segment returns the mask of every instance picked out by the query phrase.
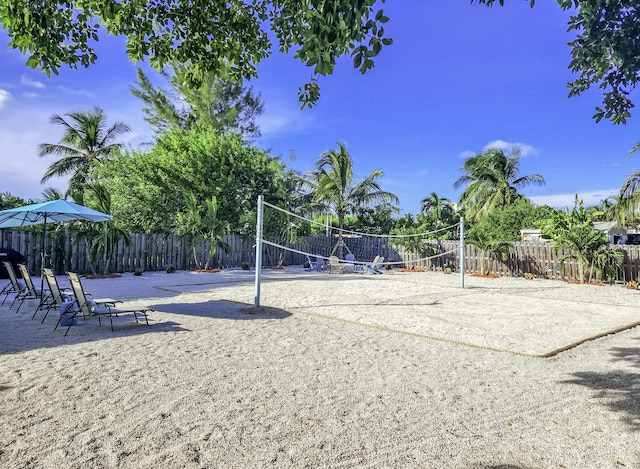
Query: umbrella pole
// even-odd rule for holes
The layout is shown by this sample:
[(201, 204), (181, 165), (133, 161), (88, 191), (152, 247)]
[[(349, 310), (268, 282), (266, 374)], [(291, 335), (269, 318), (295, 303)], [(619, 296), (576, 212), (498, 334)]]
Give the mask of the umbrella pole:
[(46, 237), (47, 227), (46, 229), (47, 217), (45, 212), (44, 218), (43, 241), (43, 245), (41, 253), (41, 291), (40, 289), (41, 301), (44, 297), (44, 272), (43, 272), (46, 254), (45, 255), (46, 249)]

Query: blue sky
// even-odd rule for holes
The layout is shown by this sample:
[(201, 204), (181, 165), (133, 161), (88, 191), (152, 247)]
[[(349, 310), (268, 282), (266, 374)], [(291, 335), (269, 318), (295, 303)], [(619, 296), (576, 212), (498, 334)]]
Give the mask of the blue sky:
[[(259, 78), (250, 83), (261, 94), (266, 110), (259, 120), (263, 135), (256, 144), (283, 158), (294, 170), (309, 171), (318, 155), (344, 141), (355, 161), (356, 175), (365, 176), (375, 168), (384, 170), (383, 188), (398, 195), (404, 212), (417, 213), (421, 199), (433, 191), (456, 202), (461, 192), (452, 188), (465, 158), (488, 147), (518, 144), (522, 147), (521, 174), (541, 173), (548, 183), (543, 187), (529, 187), (522, 191), (537, 203), (561, 207), (572, 204), (577, 192), (589, 205), (617, 192), (629, 174), (640, 167), (640, 154), (629, 156), (628, 151), (640, 137), (637, 114), (623, 127), (604, 122), (597, 124), (591, 117), (602, 99), (598, 89), (570, 99), (566, 83), (571, 80), (568, 17), (554, 2), (538, 2), (532, 10), (526, 2), (511, 2), (503, 8), (469, 4), (469, 0), (425, 1), (389, 0), (382, 6), (391, 20), (384, 28), (395, 43), (381, 52), (374, 69), (363, 75), (352, 68), (350, 56), (341, 60), (334, 74), (320, 79), (321, 99), (315, 108), (300, 110), (296, 90), (310, 78), (312, 72), (291, 57), (275, 53), (259, 66)], [(66, 188), (66, 181), (54, 180), (42, 187), (40, 179), (53, 157), (38, 158), (37, 144), (58, 142), (62, 129), (49, 123), (50, 115), (87, 110), (96, 105), (104, 109), (110, 122), (121, 119), (133, 129), (125, 141), (133, 147), (151, 140), (151, 132), (143, 118), (141, 102), (130, 94), (129, 87), (135, 84), (135, 66), (128, 61), (121, 38), (106, 38), (99, 43), (97, 64), (88, 69), (65, 69), (51, 78), (24, 65), (26, 57), (9, 48), (6, 33), (0, 33), (0, 191), (39, 200), (44, 187)]]

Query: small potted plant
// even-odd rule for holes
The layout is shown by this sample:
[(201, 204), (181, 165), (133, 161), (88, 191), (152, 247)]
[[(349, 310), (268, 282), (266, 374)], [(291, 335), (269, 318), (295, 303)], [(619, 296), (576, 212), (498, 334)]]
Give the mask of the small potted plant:
[(175, 266), (172, 264), (168, 264), (166, 267), (166, 273), (175, 273), (176, 271)]
[(243, 270), (248, 270), (250, 269), (250, 265), (249, 262), (245, 261), (241, 264), (242, 271)]
[(143, 269), (141, 268), (136, 268), (134, 272), (134, 276), (141, 276), (143, 272)]

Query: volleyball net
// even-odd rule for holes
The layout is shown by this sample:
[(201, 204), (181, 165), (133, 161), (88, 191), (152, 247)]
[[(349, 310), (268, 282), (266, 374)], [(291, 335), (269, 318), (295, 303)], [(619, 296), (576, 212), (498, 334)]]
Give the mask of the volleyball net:
[[(262, 265), (268, 266), (297, 265), (307, 265), (320, 259), (326, 264), (332, 256), (342, 260), (347, 260), (357, 266), (370, 264), (377, 258), (384, 258), (383, 264), (386, 269), (428, 270), (453, 267), (459, 250), (458, 243), (446, 243), (436, 237), (443, 232), (453, 232), (460, 240), (460, 223), (441, 227), (432, 231), (420, 231), (413, 229), (405, 229), (394, 233), (376, 234), (354, 231), (331, 226), (328, 219), (325, 223), (290, 211), (259, 199), (259, 211), (262, 215), (259, 219), (257, 244), (262, 246)], [(300, 236), (301, 231), (308, 233), (311, 226), (317, 234)]]

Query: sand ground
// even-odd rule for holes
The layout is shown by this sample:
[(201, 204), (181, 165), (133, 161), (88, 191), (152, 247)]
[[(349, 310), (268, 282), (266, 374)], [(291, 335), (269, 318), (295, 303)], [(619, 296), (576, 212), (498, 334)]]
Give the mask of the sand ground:
[(252, 308), (255, 298), (254, 272), (227, 271), (216, 274), (157, 273), (83, 282), (95, 296), (124, 299), (126, 307), (151, 307), (149, 328), (127, 315), (115, 319), (115, 331), (91, 318), (72, 327), (65, 338), (63, 330), (52, 331), (58, 317), (52, 312), (41, 324), (42, 311), (32, 320), (35, 302), (26, 302), (18, 313), (4, 305), (0, 310), (0, 468), (151, 468), (372, 467), (483, 468), (607, 468), (640, 467), (640, 327), (640, 293), (620, 286), (597, 287), (544, 280), (466, 278), (464, 290), (457, 275), (385, 273), (379, 276), (333, 275), (292, 271), (265, 271), (260, 290), (261, 309)]

